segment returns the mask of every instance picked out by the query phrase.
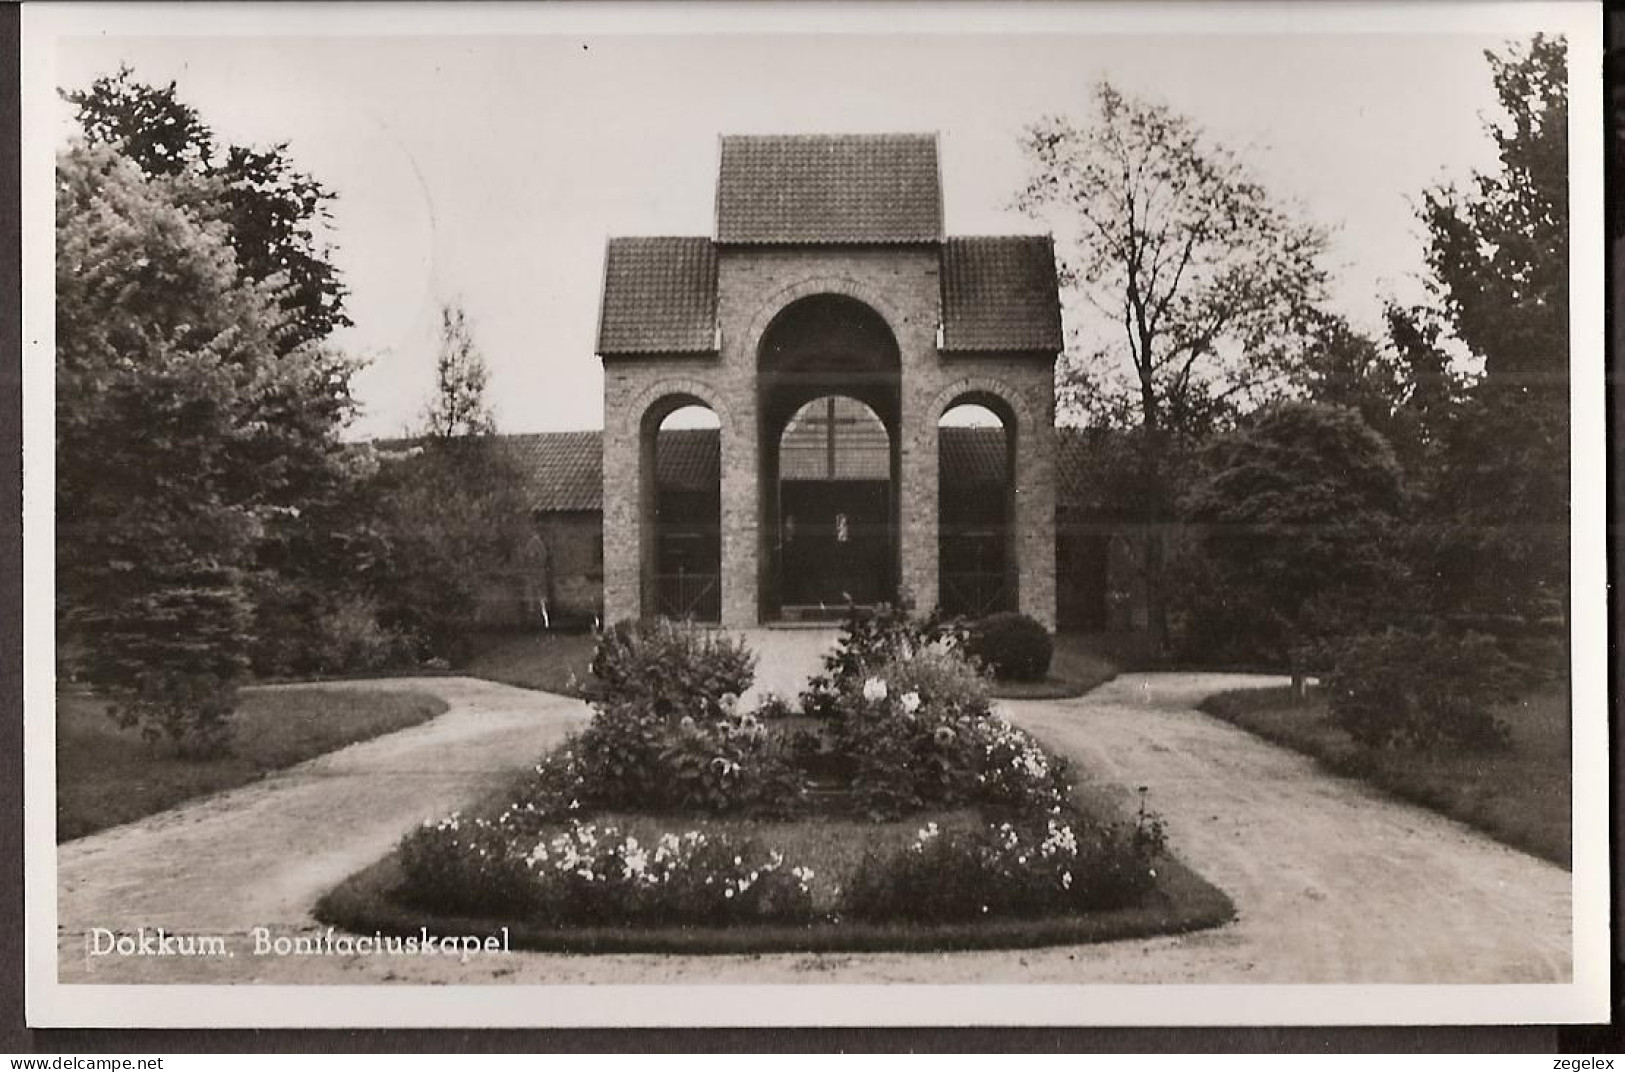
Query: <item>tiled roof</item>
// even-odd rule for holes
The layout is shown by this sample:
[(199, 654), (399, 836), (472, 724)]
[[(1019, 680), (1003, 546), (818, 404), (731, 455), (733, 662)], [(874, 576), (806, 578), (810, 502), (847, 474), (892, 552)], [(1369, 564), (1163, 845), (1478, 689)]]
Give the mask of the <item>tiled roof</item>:
[(1043, 236), (949, 237), (942, 248), (942, 279), (943, 351), (1009, 351), (1058, 353), (1063, 347), (1059, 297), (1052, 240)]
[(687, 491), (709, 491), (717, 488), (720, 475), (720, 438), (717, 429), (668, 429), (658, 433), (656, 457), (657, 482), (663, 488)]
[[(602, 439), (599, 431), (504, 434), (494, 438), (524, 470), (533, 509), (544, 512), (597, 511), (602, 510)], [(1002, 483), (1006, 465), (1004, 430), (991, 427), (945, 427), (940, 432), (943, 480), (953, 485)], [(658, 478), (663, 486), (683, 490), (707, 490), (716, 487), (719, 476), (719, 438), (716, 429), (674, 429), (663, 433), (657, 458)], [(1097, 506), (1098, 467), (1107, 461), (1087, 430), (1064, 427), (1056, 428), (1056, 495), (1060, 508), (1087, 511)], [(379, 449), (398, 450), (411, 446), (408, 440), (377, 441)]]
[(552, 512), (575, 511), (596, 511), (602, 509), (602, 439), (599, 431), (579, 431), (499, 436), (499, 440), (526, 474), (526, 485), (534, 509)]
[(1006, 478), (1008, 463), (1004, 429), (996, 427), (962, 427), (950, 426), (939, 429), (940, 480), (946, 483), (977, 484), (1002, 484)]
[(937, 243), (944, 233), (936, 135), (882, 134), (868, 135), (727, 136), (722, 139), (717, 198), (717, 240), (723, 243), (764, 244)]
[[(594, 511), (602, 510), (602, 436), (599, 430), (512, 435), (503, 435), (497, 438), (526, 473), (526, 482), (533, 508), (545, 512)], [(706, 490), (716, 488), (719, 475), (719, 438), (715, 429), (672, 429), (661, 433), (657, 455), (657, 478), (662, 486), (679, 490)]]
[(711, 239), (700, 237), (636, 237), (610, 239), (607, 248), (597, 352), (602, 355), (619, 354), (712, 352), (715, 348), (717, 292), (716, 255)]

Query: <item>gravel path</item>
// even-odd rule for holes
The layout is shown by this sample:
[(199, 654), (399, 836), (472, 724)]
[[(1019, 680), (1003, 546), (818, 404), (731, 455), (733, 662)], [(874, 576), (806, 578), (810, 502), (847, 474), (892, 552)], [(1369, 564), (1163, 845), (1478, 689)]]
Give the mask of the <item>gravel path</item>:
[[(441, 694), (452, 709), (430, 723), (350, 748), (230, 793), (65, 845), (60, 849), (61, 970), (64, 981), (596, 983), (751, 982), (1065, 982), (1069, 983), (1546, 982), (1570, 978), (1570, 873), (1491, 841), (1465, 827), (1319, 772), (1312, 762), (1192, 710), (1202, 697), (1223, 689), (1275, 683), (1268, 679), (1202, 674), (1124, 676), (1079, 700), (1008, 702), (1009, 713), (1106, 785), (1150, 787), (1151, 804), (1167, 819), (1175, 852), (1234, 899), (1240, 918), (1224, 928), (1180, 937), (1012, 952), (718, 957), (483, 955), (467, 959), (251, 956), (244, 931), (260, 924), (282, 935), (313, 932), (307, 909), (324, 889), (381, 854), (416, 820), (478, 795), (497, 773), (522, 766), (583, 715), (577, 702), (461, 678), (392, 682)], [(233, 958), (86, 957), (83, 932), (96, 925), (127, 931), (157, 926), (228, 936)]]

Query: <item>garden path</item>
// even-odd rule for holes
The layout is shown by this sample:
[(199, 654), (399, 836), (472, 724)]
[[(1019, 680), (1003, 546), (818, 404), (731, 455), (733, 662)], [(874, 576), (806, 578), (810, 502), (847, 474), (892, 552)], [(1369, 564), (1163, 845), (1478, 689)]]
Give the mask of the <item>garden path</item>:
[(753, 706), (768, 694), (774, 694), (794, 702), (810, 677), (822, 671), (822, 659), (827, 652), (833, 649), (840, 634), (839, 629), (787, 628), (774, 629), (760, 628), (739, 631), (751, 650), (757, 655), (756, 678), (751, 688), (742, 699), (747, 706)]
[[(86, 960), (84, 933), (95, 926), (125, 931), (163, 927), (174, 933), (242, 936), (256, 924), (284, 933), (313, 926), (309, 911), (321, 894), (349, 874), (381, 857), (416, 823), (471, 802), (527, 766), (587, 717), (587, 706), (579, 700), (469, 678), (437, 677), (325, 683), (298, 688), (420, 690), (446, 700), (448, 711), (423, 724), (345, 747), (249, 784), (61, 845), (58, 849), (58, 935), (63, 980), (116, 981), (97, 969), (122, 959)], [(125, 961), (167, 977), (165, 959)], [(217, 962), (242, 971), (242, 958)]]
[(418, 818), (475, 796), (502, 770), (524, 763), (580, 716), (580, 704), (459, 678), (413, 682), (448, 699), (452, 711), (423, 726), (362, 744), (238, 791), (63, 846), (61, 854), (62, 976), (81, 981), (520, 983), (933, 983), (1544, 982), (1571, 976), (1570, 875), (1561, 868), (1500, 845), (1466, 827), (1323, 772), (1310, 761), (1193, 710), (1213, 691), (1279, 682), (1227, 674), (1128, 674), (1076, 700), (1007, 702), (1011, 715), (1106, 786), (1150, 786), (1150, 803), (1166, 818), (1174, 851), (1233, 898), (1239, 913), (1233, 924), (1191, 935), (1046, 949), (939, 954), (793, 954), (729, 957), (511, 955), (470, 958), (112, 958), (87, 963), (81, 933), (88, 926), (166, 925), (225, 933), (271, 923), (280, 934), (314, 928), (306, 913), (322, 889), (380, 855)]

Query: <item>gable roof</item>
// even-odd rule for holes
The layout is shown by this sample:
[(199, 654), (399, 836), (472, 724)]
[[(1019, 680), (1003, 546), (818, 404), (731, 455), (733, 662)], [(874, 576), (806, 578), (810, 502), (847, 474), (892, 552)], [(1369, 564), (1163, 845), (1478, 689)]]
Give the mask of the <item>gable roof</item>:
[(943, 352), (1007, 351), (1057, 353), (1064, 347), (1053, 244), (1048, 236), (987, 236), (983, 237), (950, 237), (943, 245), (941, 261)]
[(715, 246), (705, 237), (633, 237), (610, 239), (607, 247), (597, 350), (600, 355), (658, 353), (709, 353), (716, 349), (717, 272)]
[(808, 135), (726, 136), (722, 137), (717, 197), (717, 241), (723, 243), (758, 244), (806, 244), (933, 243), (942, 240), (943, 219), (936, 135), (932, 134), (873, 134), (865, 135)]

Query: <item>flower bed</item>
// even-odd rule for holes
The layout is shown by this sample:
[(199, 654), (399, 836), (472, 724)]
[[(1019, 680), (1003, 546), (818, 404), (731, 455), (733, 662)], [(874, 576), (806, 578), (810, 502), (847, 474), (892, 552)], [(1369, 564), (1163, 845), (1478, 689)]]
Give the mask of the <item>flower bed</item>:
[[(742, 646), (714, 633), (668, 625), (617, 628), (604, 638), (593, 666), (603, 684), (591, 725), (485, 808), (427, 821), (404, 839), (392, 859), (347, 883), (322, 903), (322, 918), (348, 926), (416, 928), (427, 919), (496, 919), (520, 930), (516, 941), (545, 948), (671, 947), (670, 932), (735, 934), (716, 948), (917, 948), (926, 928), (949, 945), (1030, 944), (1039, 932), (1065, 940), (1188, 929), (1229, 918), (1229, 902), (1166, 857), (1162, 824), (1143, 804), (1134, 817), (1080, 806), (1065, 765), (991, 707), (984, 678), (963, 652), (963, 635), (948, 625), (885, 612), (850, 621), (841, 644), (801, 699), (801, 716), (777, 700), (746, 712), (736, 699), (751, 683), (752, 659)], [(1013, 923), (976, 937), (959, 932), (999, 920)], [(1118, 924), (1080, 927), (1080, 921), (1111, 916)], [(758, 932), (759, 946), (736, 936), (741, 928)]]

